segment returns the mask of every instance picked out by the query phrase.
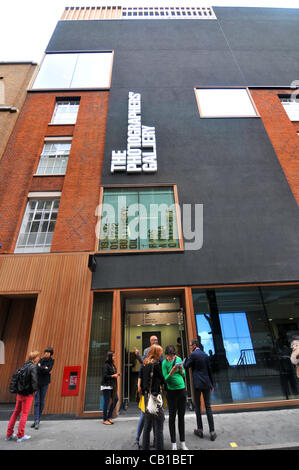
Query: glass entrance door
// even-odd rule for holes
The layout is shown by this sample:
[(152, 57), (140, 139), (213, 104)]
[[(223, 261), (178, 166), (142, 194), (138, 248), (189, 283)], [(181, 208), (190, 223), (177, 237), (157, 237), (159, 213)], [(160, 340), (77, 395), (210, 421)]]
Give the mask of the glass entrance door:
[(150, 336), (157, 336), (159, 343), (164, 350), (167, 345), (172, 344), (176, 347), (178, 356), (182, 358), (187, 357), (188, 345), (185, 332), (184, 313), (181, 304), (180, 297), (136, 297), (125, 299), (123, 354), (123, 406), (126, 410), (131, 402), (136, 404), (137, 383), (140, 364), (135, 353), (136, 349), (143, 358), (145, 349), (150, 346)]

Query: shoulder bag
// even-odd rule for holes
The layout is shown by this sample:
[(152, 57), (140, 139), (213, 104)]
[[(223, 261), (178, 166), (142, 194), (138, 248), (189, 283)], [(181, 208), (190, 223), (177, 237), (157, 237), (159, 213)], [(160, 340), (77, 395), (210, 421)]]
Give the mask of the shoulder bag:
[(152, 384), (152, 380), (154, 371), (154, 364), (152, 364), (152, 369), (150, 373), (150, 385), (147, 402), (146, 411), (148, 414), (157, 416), (163, 413), (163, 401), (162, 394), (160, 393), (156, 396), (151, 393)]

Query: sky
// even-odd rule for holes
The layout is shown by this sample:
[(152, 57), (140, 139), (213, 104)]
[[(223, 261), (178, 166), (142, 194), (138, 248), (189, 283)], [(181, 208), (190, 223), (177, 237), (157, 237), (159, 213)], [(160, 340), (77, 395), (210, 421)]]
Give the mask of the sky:
[(211, 2), (196, 0), (116, 0), (112, 1), (98, 0), (89, 1), (83, 0), (10, 0), (6, 1), (2, 0), (0, 8), (0, 62), (17, 61), (30, 61), (38, 63), (42, 60), (43, 55), (54, 29), (62, 14), (65, 6), (109, 6), (113, 5), (130, 6), (180, 6), (184, 5), (189, 6), (241, 6), (262, 7), (285, 8), (299, 8), (299, 0), (211, 0)]

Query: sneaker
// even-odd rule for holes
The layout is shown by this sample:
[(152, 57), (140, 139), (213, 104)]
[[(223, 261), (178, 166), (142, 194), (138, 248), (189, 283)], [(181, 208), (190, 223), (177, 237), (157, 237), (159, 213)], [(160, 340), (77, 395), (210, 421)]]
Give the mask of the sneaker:
[(141, 448), (141, 447), (138, 440), (135, 441), (133, 446), (134, 450), (140, 450)]
[(17, 442), (20, 442), (28, 440), (32, 437), (28, 435), (24, 435), (23, 437), (17, 439)]
[(195, 435), (201, 438), (203, 438), (203, 431), (200, 429), (195, 429), (194, 432)]
[(180, 445), (180, 450), (189, 450), (186, 445), (185, 442), (181, 442)]
[(217, 436), (216, 433), (217, 432), (211, 432), (210, 435), (210, 440), (213, 441), (215, 440)]
[(13, 434), (7, 437), (5, 437), (5, 440), (8, 441), (17, 439), (17, 435)]

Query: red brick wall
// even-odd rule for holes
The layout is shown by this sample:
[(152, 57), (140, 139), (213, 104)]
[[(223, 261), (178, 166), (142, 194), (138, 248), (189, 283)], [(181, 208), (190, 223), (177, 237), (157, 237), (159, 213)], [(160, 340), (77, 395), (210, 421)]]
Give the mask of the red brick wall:
[[(14, 250), (27, 201), (27, 196), (30, 191), (62, 191), (58, 216), (53, 239), (51, 251), (55, 252), (72, 251), (90, 251), (95, 249), (95, 233), (94, 229), (96, 224), (95, 209), (99, 202), (100, 186), (109, 95), (107, 91), (91, 91), (89, 92), (58, 92), (28, 93), (26, 100), (0, 163), (0, 241), (2, 245), (0, 253), (10, 253)], [(66, 175), (62, 177), (34, 177), (46, 136), (73, 136), (71, 150)], [(81, 96), (80, 105), (76, 125), (49, 125), (57, 97)]]
[(278, 90), (252, 89), (250, 91), (254, 101), (260, 114), (266, 130), (273, 146), (297, 203), (299, 206), (299, 137), (297, 133), (299, 130), (299, 122), (291, 122), (279, 99), (279, 94), (289, 94), (291, 90)]

